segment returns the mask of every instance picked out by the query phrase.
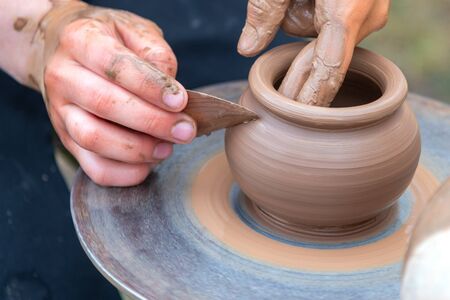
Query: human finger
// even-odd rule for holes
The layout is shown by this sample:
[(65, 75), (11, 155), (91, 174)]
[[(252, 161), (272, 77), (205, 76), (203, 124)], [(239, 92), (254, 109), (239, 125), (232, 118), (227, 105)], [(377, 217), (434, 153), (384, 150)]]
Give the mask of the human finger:
[[(196, 128), (195, 121), (190, 117), (183, 113), (168, 112), (137, 97), (133, 94), (118, 86), (108, 81), (80, 65), (74, 65), (66, 66), (63, 64), (58, 68), (51, 68), (46, 73), (46, 83), (61, 90), (54, 92), (62, 95), (66, 99), (100, 118), (110, 121), (123, 126), (155, 137), (160, 139), (177, 143), (188, 143), (196, 136)], [(71, 73), (70, 77), (66, 75)]]
[[(74, 59), (82, 65), (104, 78), (120, 86), (143, 99), (166, 110), (173, 111), (179, 111), (183, 110), (187, 103), (188, 98), (187, 93), (183, 86), (172, 77), (159, 70), (156, 66), (141, 58), (128, 48), (116, 37), (107, 33), (104, 28), (106, 25), (101, 22), (93, 20), (79, 20), (68, 25), (61, 39), (62, 46), (68, 49)], [(87, 24), (82, 22), (90, 22)]]
[(289, 4), (289, 0), (248, 0), (247, 15), (246, 22), (238, 43), (238, 52), (244, 56), (254, 56), (264, 49), (273, 39), (284, 17)]
[(287, 97), (291, 99), (296, 99), (302, 87), (306, 81), (310, 74), (314, 51), (315, 45), (315, 41), (312, 41), (302, 49), (292, 62), (278, 90), (282, 94)]
[(136, 132), (106, 121), (95, 116), (72, 104), (63, 106), (61, 113), (67, 132), (74, 141), (81, 147), (97, 154), (103, 157), (123, 162), (132, 163), (147, 163), (151, 162), (156, 163), (163, 159), (169, 157), (172, 152), (172, 144), (159, 140), (148, 135)]
[(310, 0), (291, 0), (290, 4), (282, 24), (283, 31), (290, 35), (302, 37), (313, 37), (317, 35), (317, 33), (314, 24), (314, 10), (315, 8), (314, 1)]
[(155, 65), (158, 69), (172, 77), (176, 77), (177, 67), (177, 59), (171, 48), (164, 38), (161, 30), (154, 22), (142, 18), (128, 12), (121, 12), (121, 17), (115, 19), (115, 25), (126, 47), (133, 51), (141, 58), (150, 63)]
[(116, 161), (102, 157), (79, 146), (70, 136), (64, 128), (64, 123), (61, 116), (55, 113), (52, 118), (52, 122), (63, 145), (77, 160), (81, 167), (92, 180), (96, 183), (103, 186), (132, 186), (141, 183), (148, 175), (155, 164), (151, 163), (132, 164)]
[(311, 70), (310, 74), (308, 78), (301, 89), (297, 98), (300, 102), (311, 105), (322, 106), (329, 106), (331, 102), (334, 98), (343, 81), (352, 57), (356, 38), (356, 34), (350, 29), (338, 24), (328, 23), (323, 26), (316, 41)]

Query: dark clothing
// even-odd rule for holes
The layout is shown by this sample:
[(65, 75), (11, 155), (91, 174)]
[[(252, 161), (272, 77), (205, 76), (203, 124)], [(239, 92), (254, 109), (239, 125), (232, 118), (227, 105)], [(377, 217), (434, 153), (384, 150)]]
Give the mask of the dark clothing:
[[(0, 72), (0, 299), (97, 299), (118, 299), (116, 291), (94, 268), (81, 248), (74, 231), (69, 209), (69, 192), (55, 164), (51, 142), (52, 130), (40, 95), (19, 85), (6, 75)], [(245, 17), (246, 1), (183, 0), (153, 1), (132, 0), (126, 1), (88, 1), (92, 4), (129, 10), (154, 21), (162, 28), (178, 59), (179, 64), (178, 81), (190, 88), (213, 83), (246, 78), (253, 59), (240, 57), (235, 50), (237, 42)]]

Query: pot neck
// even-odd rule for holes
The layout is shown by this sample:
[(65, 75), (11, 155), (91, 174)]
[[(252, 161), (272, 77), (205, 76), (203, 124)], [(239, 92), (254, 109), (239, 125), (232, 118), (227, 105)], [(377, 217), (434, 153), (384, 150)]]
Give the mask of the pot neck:
[(306, 43), (293, 43), (275, 48), (258, 58), (252, 67), (249, 76), (249, 86), (254, 96), (263, 107), (281, 118), (299, 125), (327, 129), (341, 129), (365, 126), (375, 123), (394, 113), (403, 103), (407, 95), (407, 81), (398, 67), (386, 58), (364, 49), (359, 48), (355, 49), (352, 61), (349, 69), (353, 72), (365, 76), (379, 87), (382, 95), (377, 99), (369, 103), (357, 106), (336, 108), (330, 107), (320, 107), (303, 104), (288, 98), (279, 93), (274, 87), (274, 83), (282, 77), (292, 61)]

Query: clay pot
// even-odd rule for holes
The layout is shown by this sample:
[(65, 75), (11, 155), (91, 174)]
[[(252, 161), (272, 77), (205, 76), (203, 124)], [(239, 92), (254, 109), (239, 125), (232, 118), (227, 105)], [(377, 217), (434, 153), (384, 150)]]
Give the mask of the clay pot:
[(333, 103), (333, 107), (320, 107), (305, 105), (287, 98), (277, 92), (276, 86), (285, 73), (295, 56), (305, 44), (295, 43), (275, 48), (260, 57), (252, 66), (249, 77), (249, 87), (240, 98), (240, 103), (256, 112), (261, 117), (258, 121), (228, 129), (225, 138), (227, 158), (235, 179), (242, 190), (265, 215), (271, 216), (274, 221), (293, 226), (309, 226), (319, 229), (331, 230), (335, 226), (340, 228), (361, 223), (376, 217), (393, 205), (409, 184), (417, 166), (420, 153), (420, 139), (418, 125), (412, 112), (405, 100), (407, 93), (407, 83), (401, 71), (390, 61), (369, 51), (357, 48), (342, 88)]

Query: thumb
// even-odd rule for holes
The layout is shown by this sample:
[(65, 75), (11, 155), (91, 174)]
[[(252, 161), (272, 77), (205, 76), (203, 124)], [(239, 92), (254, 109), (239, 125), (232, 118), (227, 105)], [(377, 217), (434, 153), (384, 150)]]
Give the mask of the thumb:
[(238, 43), (238, 52), (244, 56), (254, 56), (264, 49), (273, 39), (286, 13), (290, 0), (249, 0), (247, 8), (247, 15), (246, 22)]

